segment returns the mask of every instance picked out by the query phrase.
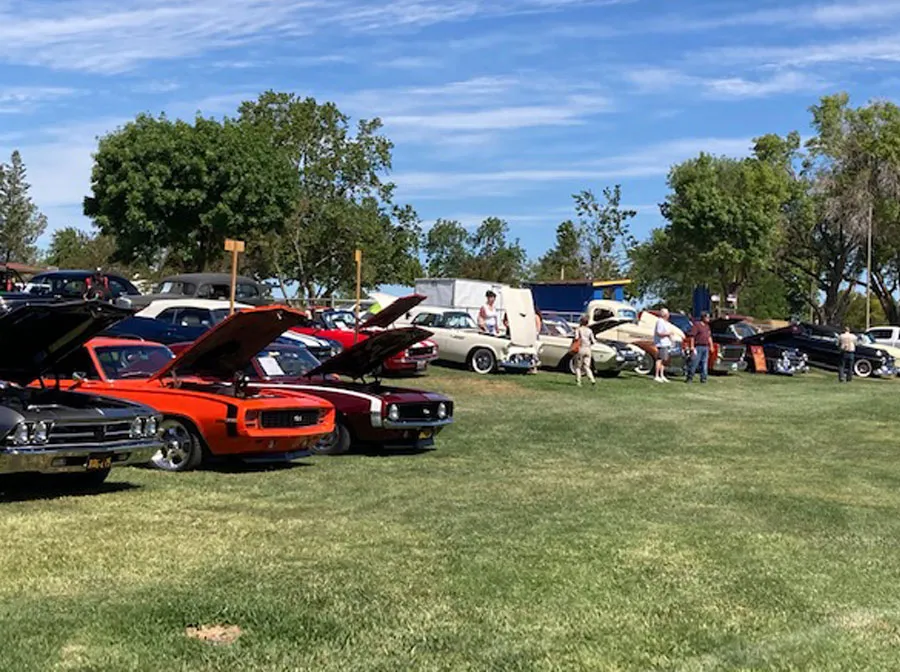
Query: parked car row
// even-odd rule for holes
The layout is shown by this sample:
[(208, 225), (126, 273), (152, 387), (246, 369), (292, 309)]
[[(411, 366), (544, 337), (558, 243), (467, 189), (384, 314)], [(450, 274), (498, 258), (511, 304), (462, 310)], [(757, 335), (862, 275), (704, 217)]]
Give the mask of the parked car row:
[(0, 473), (38, 472), (71, 474), (73, 482), (99, 484), (113, 466), (148, 463), (164, 471), (185, 471), (213, 459), (231, 458), (247, 461), (284, 461), (318, 452), (330, 455), (345, 452), (352, 446), (421, 448), (433, 445), (436, 435), (453, 421), (453, 402), (443, 395), (384, 385), (377, 377), (385, 361), (428, 339), (431, 333), (416, 327), (375, 332), (321, 361), (292, 330), (308, 320), (304, 314), (280, 305), (247, 309), (225, 318), (188, 343), (166, 344), (134, 337), (100, 335), (129, 320), (157, 321), (105, 302), (81, 301), (26, 301), (7, 304), (0, 315), (0, 377), (2, 383)]

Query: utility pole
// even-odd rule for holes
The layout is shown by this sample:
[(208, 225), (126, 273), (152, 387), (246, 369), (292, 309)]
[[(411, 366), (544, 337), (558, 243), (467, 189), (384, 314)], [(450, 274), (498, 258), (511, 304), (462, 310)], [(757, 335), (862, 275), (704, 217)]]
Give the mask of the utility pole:
[(360, 314), (361, 290), (361, 273), (362, 251), (360, 248), (355, 250), (354, 258), (356, 265), (356, 292), (355, 315), (355, 323), (354, 344), (358, 342)]
[(873, 214), (873, 204), (870, 203), (868, 215), (867, 244), (867, 272), (866, 295), (866, 331), (871, 327), (871, 288), (872, 266), (872, 236)]
[(232, 252), (231, 280), (230, 295), (230, 304), (229, 315), (234, 315), (234, 310), (237, 272), (238, 254), (245, 250), (245, 242), (241, 240), (225, 239), (224, 250)]

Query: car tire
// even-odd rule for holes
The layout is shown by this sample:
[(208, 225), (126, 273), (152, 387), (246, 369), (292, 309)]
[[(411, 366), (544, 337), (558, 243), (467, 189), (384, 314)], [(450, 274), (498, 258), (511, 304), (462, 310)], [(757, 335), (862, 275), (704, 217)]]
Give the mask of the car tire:
[(66, 488), (76, 490), (93, 490), (99, 488), (105, 481), (109, 475), (111, 470), (108, 468), (104, 469), (68, 474), (63, 474), (63, 483)]
[(351, 437), (348, 429), (340, 420), (336, 420), (334, 431), (321, 439), (314, 445), (312, 449), (315, 454), (324, 455), (340, 455), (348, 452), (351, 445)]
[(640, 375), (650, 375), (654, 373), (655, 369), (655, 358), (648, 353), (646, 351), (633, 371)]
[(476, 348), (469, 357), (469, 368), (474, 372), (480, 375), (486, 375), (491, 373), (496, 369), (497, 365), (496, 357), (490, 349), (486, 348)]
[(150, 465), (164, 471), (176, 472), (189, 471), (199, 466), (202, 461), (202, 441), (195, 427), (184, 419), (171, 417), (165, 417), (161, 424), (161, 433), (165, 447), (157, 452), (151, 459)]
[(863, 378), (867, 378), (873, 374), (873, 367), (872, 362), (866, 359), (855, 359), (853, 370), (856, 377)]

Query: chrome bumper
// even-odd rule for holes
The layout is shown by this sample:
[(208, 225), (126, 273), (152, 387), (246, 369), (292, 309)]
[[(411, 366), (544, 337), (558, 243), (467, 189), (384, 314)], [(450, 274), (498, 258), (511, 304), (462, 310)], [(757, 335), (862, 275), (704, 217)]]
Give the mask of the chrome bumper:
[(452, 416), (444, 419), (424, 420), (405, 420), (392, 421), (386, 418), (383, 421), (381, 428), (390, 429), (411, 430), (441, 428), (453, 423)]
[(8, 448), (0, 450), (0, 474), (25, 473), (77, 473), (87, 471), (87, 461), (90, 456), (112, 456), (112, 466), (122, 466), (142, 464), (149, 462), (153, 455), (164, 446), (159, 440), (148, 444), (145, 440), (87, 447), (77, 447), (57, 446), (37, 448)]
[(741, 360), (737, 361), (730, 361), (718, 360), (712, 365), (711, 370), (715, 372), (726, 373), (732, 373), (746, 370), (748, 365), (746, 361)]

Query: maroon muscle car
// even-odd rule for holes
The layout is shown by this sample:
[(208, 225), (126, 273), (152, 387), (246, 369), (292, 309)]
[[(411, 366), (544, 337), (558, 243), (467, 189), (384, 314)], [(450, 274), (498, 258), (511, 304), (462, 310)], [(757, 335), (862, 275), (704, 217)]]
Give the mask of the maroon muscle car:
[[(443, 428), (452, 423), (453, 402), (441, 394), (383, 385), (379, 380), (365, 380), (387, 359), (430, 336), (430, 332), (415, 326), (376, 333), (321, 364), (304, 348), (277, 341), (256, 356), (248, 372), (250, 386), (262, 389), (291, 389), (320, 397), (332, 403), (336, 409), (335, 430), (314, 448), (315, 452), (334, 455), (347, 452), (351, 447), (424, 448), (433, 446), (435, 437)], [(340, 374), (353, 379), (353, 383), (340, 381)]]

